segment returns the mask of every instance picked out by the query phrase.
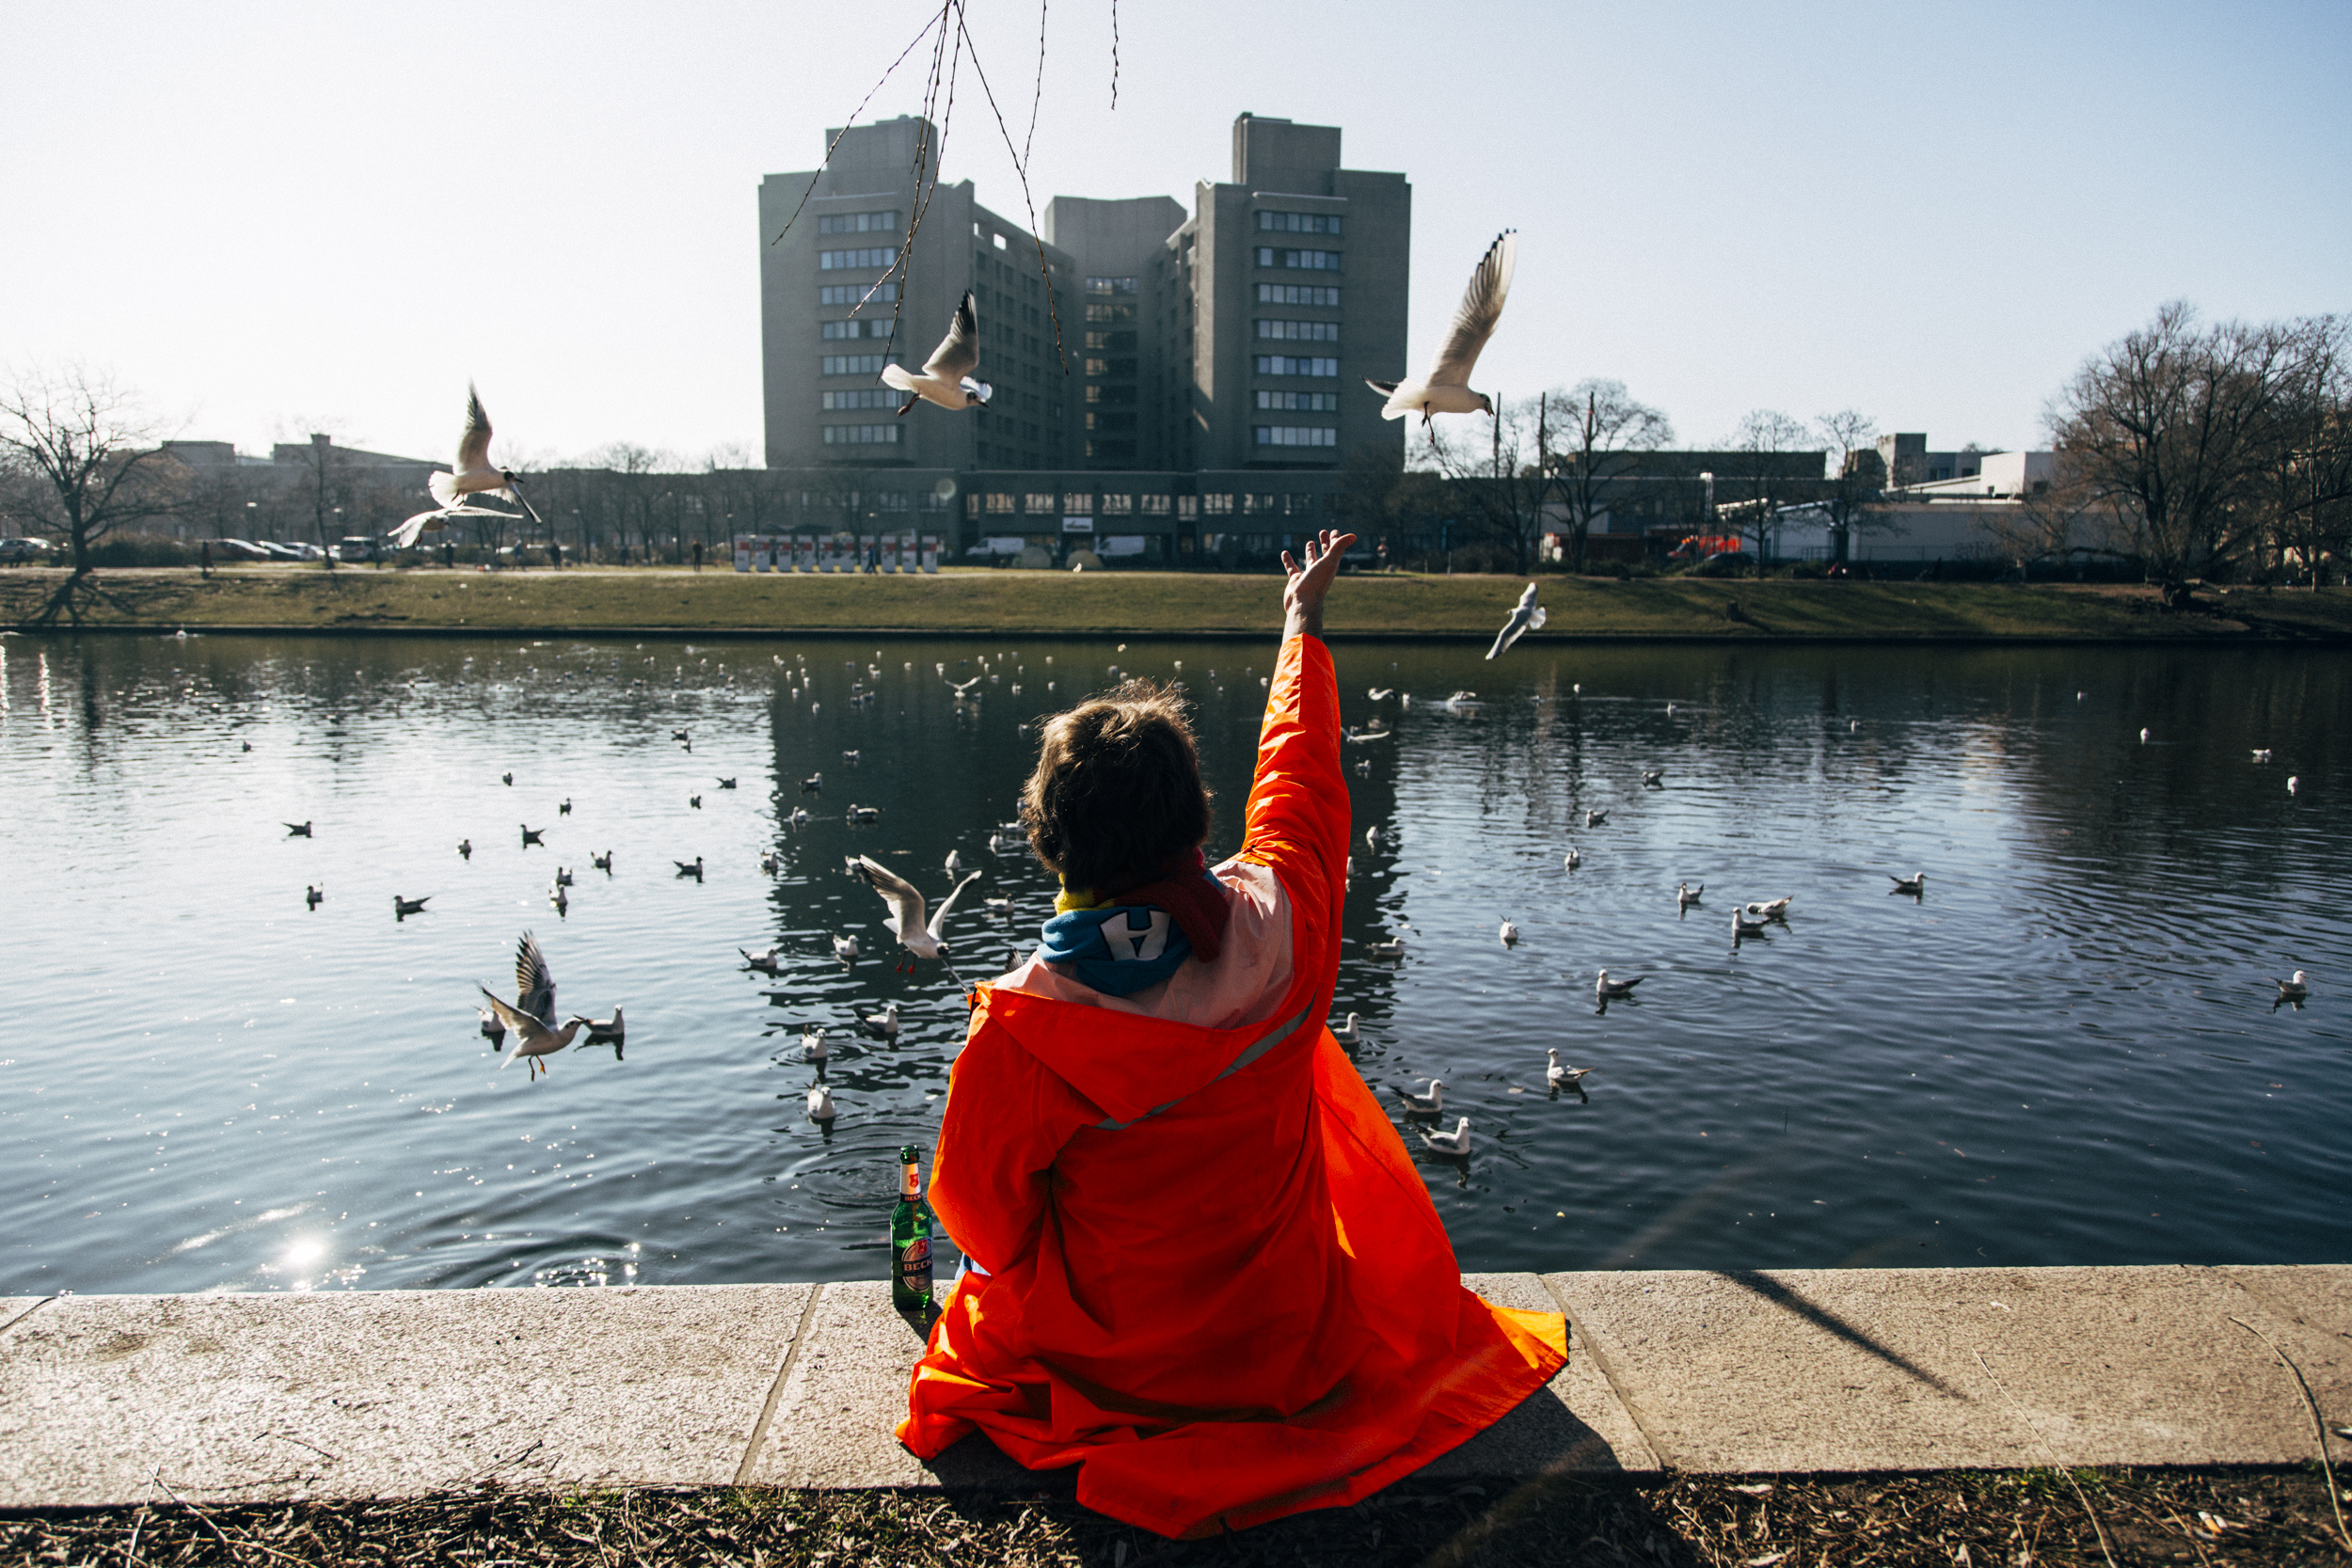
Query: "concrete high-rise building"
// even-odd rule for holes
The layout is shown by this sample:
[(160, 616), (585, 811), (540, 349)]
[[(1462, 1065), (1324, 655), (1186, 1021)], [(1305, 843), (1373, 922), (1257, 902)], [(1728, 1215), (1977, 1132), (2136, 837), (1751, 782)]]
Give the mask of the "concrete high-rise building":
[[(1172, 198), (1053, 198), (1036, 237), (978, 204), (970, 184), (925, 186), (917, 161), (936, 158), (937, 138), (926, 120), (905, 118), (842, 132), (825, 170), (767, 176), (759, 190), (767, 465), (813, 471), (805, 509), (884, 517), (915, 504), (960, 514), (962, 538), (1062, 546), (1070, 536), (1095, 536), (1157, 562), (1205, 552), (1251, 558), (1328, 521), (1344, 465), (1362, 456), (1402, 460), (1405, 425), (1380, 419), (1381, 398), (1363, 384), (1405, 375), (1411, 193), (1406, 176), (1342, 167), (1340, 129), (1244, 113), (1233, 124), (1232, 181), (1198, 183), (1190, 214)], [(925, 407), (898, 419), (899, 397), (879, 380), (885, 362), (918, 367), (937, 343), (965, 287), (974, 290), (980, 331), (980, 376), (995, 389), (989, 407), (966, 414)], [(861, 489), (850, 475), (882, 469)]]
[[(1072, 322), (1078, 307), (1070, 258), (1032, 235), (977, 203), (970, 182), (932, 187), (917, 179), (918, 151), (936, 163), (937, 135), (921, 119), (902, 118), (827, 135), (834, 152), (826, 169), (767, 176), (759, 191), (766, 461), (771, 467), (851, 463), (939, 468), (1062, 467), (1073, 454), (1071, 388), (1054, 352), (1052, 319)], [(966, 416), (898, 420), (901, 397), (878, 379), (888, 360), (918, 368), (940, 341), (965, 290), (973, 292), (981, 330), (981, 375), (994, 388), (990, 405)]]

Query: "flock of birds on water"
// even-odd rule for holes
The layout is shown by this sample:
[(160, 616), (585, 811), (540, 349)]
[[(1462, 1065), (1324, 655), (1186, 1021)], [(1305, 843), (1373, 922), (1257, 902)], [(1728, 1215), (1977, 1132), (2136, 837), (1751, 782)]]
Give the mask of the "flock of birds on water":
[[(545, 1059), (566, 1049), (611, 1046), (620, 1061), (627, 1041), (624, 1008), (616, 1004), (610, 1018), (558, 1014), (553, 973), (534, 936), (526, 930), (516, 946), (514, 1000), (481, 986), (480, 1033), (501, 1056), (501, 1069), (523, 1059), (534, 1077), (545, 1070)], [(961, 989), (947, 933), (948, 919), (980, 874), (952, 849), (943, 864), (951, 885), (935, 905), (910, 880), (865, 853), (844, 856), (844, 873), (868, 885), (886, 908), (882, 922), (897, 949), (897, 972), (912, 973), (918, 961), (937, 961)], [(1004, 683), (1017, 695), (1027, 669), (1016, 654), (982, 655), (980, 673), (956, 680), (944, 660), (933, 662), (959, 712), (977, 711), (983, 685)], [(829, 1132), (838, 1114), (824, 1072), (833, 1053), (823, 1024), (801, 1025), (800, 1055), (817, 1073), (805, 1095), (808, 1118)], [(1788, 926), (1792, 895), (1740, 902), (1729, 908), (1733, 947)], [(1390, 1086), (1408, 1124), (1439, 1120), (1445, 1112), (1445, 1080), (1433, 1077)], [(1486, 657), (1495, 660), (1544, 620), (1535, 584), (1529, 584)], [(1426, 1125), (1416, 1130), (1431, 1154), (1465, 1162), (1474, 1148), (1470, 1117), (1457, 1115), (1453, 1129)], [(820, 714), (807, 657), (775, 656), (785, 698)], [(1545, 1082), (1551, 1099), (1569, 1093), (1589, 1103), (1584, 1084), (1595, 1069), (1565, 1064), (1557, 1048), (1548, 1049)], [(1632, 1003), (1648, 974), (1617, 975), (1602, 967), (1594, 979), (1595, 1010), (1605, 1015), (1612, 1002)], [(814, 770), (797, 784), (802, 803), (777, 815), (782, 825), (798, 830), (816, 820), (806, 801), (822, 802), (825, 774)], [(882, 672), (880, 649), (861, 675), (853, 659), (848, 702), (854, 710), (876, 702)], [(1026, 850), (1027, 825), (1009, 819), (993, 827), (985, 845), (993, 857), (1019, 856)], [(792, 957), (780, 943), (739, 950), (745, 971), (777, 978)], [(900, 1032), (899, 1004), (856, 1008), (858, 1027), (891, 1042)], [(2309, 997), (2309, 976), (2298, 969), (2286, 980), (2274, 979), (2275, 1006), (2300, 1006)], [(1343, 728), (1343, 748), (1369, 747), (1394, 736), (1394, 723)], [(1487, 705), (1474, 691), (1461, 689), (1422, 705), (1452, 714), (1472, 714)], [(1924, 901), (1929, 873), (1920, 869), (1907, 876), (1887, 872), (1890, 895)], [(831, 934), (832, 957), (848, 969), (866, 957), (855, 932)], [(567, 911), (574, 873), (559, 864), (548, 896), (561, 918)], [(1674, 891), (1678, 914), (1703, 907), (1707, 884), (1678, 880)], [(1352, 1051), (1361, 1039), (1361, 1017), (1352, 1012), (1329, 1025), (1337, 1041)], [(1365, 942), (1373, 958), (1401, 961), (1407, 951), (1404, 937)], [(880, 821), (883, 808), (850, 802), (840, 818), (853, 827)], [(392, 895), (396, 922), (423, 914), (430, 898)], [(1373, 853), (1396, 843), (1396, 830), (1375, 824), (1364, 831), (1364, 847)], [(1410, 709), (1416, 699), (1391, 687), (1373, 687), (1370, 700)], [(702, 882), (707, 865), (699, 854), (692, 861), (672, 861), (675, 877)], [(519, 848), (544, 847), (546, 829), (518, 823)], [(1012, 898), (987, 897), (984, 911), (995, 921), (1010, 922)], [(773, 877), (785, 868), (779, 851), (770, 847), (758, 855), (762, 874)], [(615, 855), (610, 849), (589, 853), (593, 869), (612, 877)], [(1588, 807), (1581, 816), (1588, 832), (1607, 825), (1610, 810)], [(1651, 767), (1640, 774), (1645, 791), (1665, 788), (1664, 770)], [(1506, 950), (1519, 942), (1518, 926), (1506, 917), (1496, 933)], [(674, 727), (668, 739), (691, 754), (691, 731)], [(290, 837), (313, 837), (314, 822), (285, 823)], [(1582, 851), (1571, 846), (1561, 863), (1571, 873), (1583, 863)], [(859, 749), (843, 749), (841, 765), (854, 769), (862, 761)], [(312, 884), (304, 896), (312, 910), (324, 900), (324, 888)], [(739, 776), (714, 776), (712, 788), (734, 791)], [(475, 846), (466, 837), (455, 847), (461, 860), (470, 861)], [(1129, 673), (1113, 663), (1107, 672), (1113, 686)], [(559, 818), (573, 815), (568, 796), (554, 808)], [(2270, 763), (2268, 749), (2253, 749), (2254, 765)], [(1369, 756), (1353, 765), (1359, 777), (1372, 771)], [(688, 797), (689, 809), (701, 810), (702, 795)], [(516, 775), (507, 770), (500, 781), (511, 788)], [(2143, 727), (2138, 740), (2151, 744), (2153, 732)], [(1042, 688), (1051, 693), (1058, 683), (1049, 675)], [(1352, 879), (1356, 862), (1351, 854), (1344, 868)], [(1268, 685), (1250, 666), (1243, 673)], [(1015, 948), (1009, 965), (1025, 957)]]

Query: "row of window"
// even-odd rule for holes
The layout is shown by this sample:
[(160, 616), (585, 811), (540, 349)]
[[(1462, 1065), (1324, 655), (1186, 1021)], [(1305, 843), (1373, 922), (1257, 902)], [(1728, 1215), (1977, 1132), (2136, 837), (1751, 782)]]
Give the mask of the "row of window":
[(1136, 388), (1131, 385), (1089, 384), (1085, 389), (1085, 402), (1089, 404), (1133, 404), (1137, 401)]
[(1132, 277), (1090, 277), (1086, 279), (1086, 293), (1090, 295), (1104, 296), (1120, 294), (1134, 295), (1137, 291), (1137, 279)]
[(1254, 431), (1256, 444), (1262, 446), (1336, 447), (1337, 431), (1331, 427), (1257, 426)]
[(1176, 516), (1189, 520), (1200, 515), (1310, 515), (1329, 511), (1329, 498), (1308, 494), (1210, 493), (1195, 496), (1087, 494), (975, 492), (966, 492), (966, 515), (1010, 516), (1018, 512), (1045, 516), (1136, 515)]
[(1136, 427), (1136, 415), (1133, 412), (1105, 411), (1101, 413), (1089, 409), (1085, 416), (1085, 429), (1091, 431), (1119, 432), (1133, 432)]
[(1132, 377), (1137, 374), (1137, 360), (1133, 357), (1104, 358), (1089, 357), (1084, 360), (1084, 374), (1089, 377), (1118, 376)]
[(1337, 235), (1342, 234), (1342, 216), (1337, 214), (1289, 213), (1262, 211), (1257, 214), (1257, 228), (1262, 231), (1282, 231)]
[(1137, 346), (1137, 332), (1131, 330), (1089, 330), (1085, 333), (1085, 349), (1096, 352), (1135, 352)]
[[(1168, 515), (1171, 509), (1171, 497), (1164, 494), (1140, 496), (1115, 494), (1032, 492), (1016, 496), (1009, 493), (991, 493), (986, 496), (985, 512), (993, 515), (1011, 515), (1018, 499), (1020, 510), (1031, 515), (1082, 516), (1098, 515)], [(1180, 498), (1186, 502), (1194, 498)]]
[(887, 340), (893, 336), (894, 324), (888, 319), (828, 321), (821, 324), (821, 338), (828, 341), (839, 340), (872, 339)]
[(1341, 270), (1342, 252), (1315, 249), (1284, 249), (1273, 247), (1258, 247), (1256, 251), (1256, 264), (1262, 267), (1278, 267), (1297, 270)]
[(1090, 302), (1086, 305), (1085, 319), (1091, 324), (1134, 323), (1136, 319), (1136, 307), (1132, 304), (1117, 302)]
[(823, 410), (896, 409), (902, 394), (890, 388), (877, 388), (820, 392), (820, 405)]
[(827, 425), (822, 427), (823, 445), (894, 445), (899, 443), (902, 425), (894, 422), (876, 424)]
[(819, 251), (818, 255), (819, 270), (835, 270), (884, 268), (894, 265), (898, 254), (895, 247), (870, 247), (866, 248)]
[(1257, 285), (1257, 301), (1262, 304), (1275, 304), (1338, 309), (1341, 305), (1340, 291), (1337, 287), (1308, 285), (1290, 285), (1262, 282)]
[(1256, 337), (1262, 340), (1276, 340), (1331, 342), (1339, 341), (1339, 324), (1331, 322), (1311, 322), (1262, 319), (1256, 322)]
[(1338, 357), (1317, 357), (1267, 355), (1254, 356), (1255, 372), (1260, 374), (1322, 377), (1337, 377), (1340, 373)]
[(883, 304), (895, 304), (898, 298), (899, 285), (894, 282), (878, 284), (827, 285), (820, 287), (820, 306), (853, 306), (865, 300)]
[(1256, 407), (1263, 410), (1323, 412), (1337, 412), (1339, 404), (1339, 394), (1328, 392), (1311, 392), (1260, 389), (1256, 393)]
[(897, 210), (819, 216), (818, 233), (882, 232), (897, 232), (901, 215)]
[(846, 375), (879, 375), (888, 357), (881, 354), (865, 355), (832, 355), (821, 356), (821, 374), (828, 376)]

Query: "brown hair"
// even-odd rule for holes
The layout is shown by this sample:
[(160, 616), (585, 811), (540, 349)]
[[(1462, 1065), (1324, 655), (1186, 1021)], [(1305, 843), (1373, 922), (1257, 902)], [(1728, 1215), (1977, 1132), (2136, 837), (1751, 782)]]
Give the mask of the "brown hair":
[(1148, 681), (1133, 680), (1043, 722), (1040, 758), (1023, 792), (1022, 813), (1034, 854), (1073, 889), (1100, 889), (1152, 879), (1169, 857), (1200, 847), (1207, 838), (1211, 820), (1210, 793), (1201, 777), (1195, 736), (1177, 689)]

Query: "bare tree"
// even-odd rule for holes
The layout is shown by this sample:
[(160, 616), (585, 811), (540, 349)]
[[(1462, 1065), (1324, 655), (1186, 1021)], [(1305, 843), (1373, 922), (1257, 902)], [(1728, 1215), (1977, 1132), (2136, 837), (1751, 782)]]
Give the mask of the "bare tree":
[[(310, 431), (305, 442), (279, 442), (278, 452), (292, 452), (294, 464), (301, 469), (301, 503), (311, 515), (315, 537), (322, 551), (324, 568), (332, 572), (337, 563), (335, 552), (340, 530), (330, 531), (330, 518), (340, 519), (346, 459), (337, 451), (332, 432)], [(316, 421), (296, 420), (296, 427)]]
[(2155, 320), (2091, 356), (2044, 415), (2058, 454), (2059, 484), (2077, 508), (2112, 516), (2122, 546), (2137, 556), (2173, 609), (2188, 606), (2188, 578), (2244, 548), (2271, 518), (2260, 493), (2299, 365), (2297, 333), (2293, 327), (2224, 323), (2202, 328), (2189, 305), (2176, 301), (2160, 308)]
[(1452, 443), (1434, 426), (1419, 435), (1414, 455), (1446, 480), (1448, 489), (1468, 507), (1484, 533), (1511, 553), (1519, 575), (1530, 572), (1544, 519), (1543, 503), (1549, 483), (1541, 461), (1550, 394), (1511, 404), (1498, 398), (1484, 444), (1471, 439)]
[[(1717, 521), (1733, 536), (1756, 542), (1756, 574), (1761, 578), (1783, 507), (1819, 499), (1821, 489), (1819, 448), (1811, 445), (1811, 435), (1802, 422), (1775, 410), (1760, 409), (1746, 415), (1724, 449), (1744, 455), (1743, 472), (1719, 473), (1716, 478)], [(1818, 459), (1812, 466), (1791, 460), (1806, 454)]]
[(1633, 400), (1620, 380), (1591, 378), (1579, 383), (1565, 394), (1548, 394), (1544, 400), (1559, 412), (1539, 411), (1539, 420), (1546, 424), (1545, 462), (1561, 488), (1567, 515), (1569, 567), (1580, 572), (1584, 566), (1589, 534), (1597, 517), (1608, 509), (1613, 482), (1636, 467), (1641, 453), (1672, 444), (1675, 435), (1665, 414)]
[(19, 505), (30, 526), (61, 541), (72, 552), (72, 571), (33, 621), (51, 626), (61, 613), (79, 625), (82, 600), (103, 596), (94, 577), (93, 548), (120, 526), (172, 513), (178, 499), (171, 467), (162, 463), (157, 428), (138, 411), (136, 399), (103, 374), (76, 366), (52, 372), (28, 370), (0, 392), (0, 447), (20, 472)]
[(2352, 364), (2347, 364), (2347, 338), (2352, 326), (2344, 318), (2329, 315), (2296, 323), (2296, 370), (2265, 462), (2260, 483), (2265, 507), (2273, 521), (2262, 565), (2319, 585), (2322, 562), (2331, 556), (2341, 558), (2352, 537)]
[(1877, 428), (1874, 420), (1852, 408), (1817, 416), (1812, 429), (1827, 448), (1829, 472), (1823, 504), (1831, 527), (1833, 558), (1840, 563), (1848, 560), (1853, 532), (1869, 526), (1867, 505), (1882, 495), (1885, 484), (1884, 464), (1876, 447)]

